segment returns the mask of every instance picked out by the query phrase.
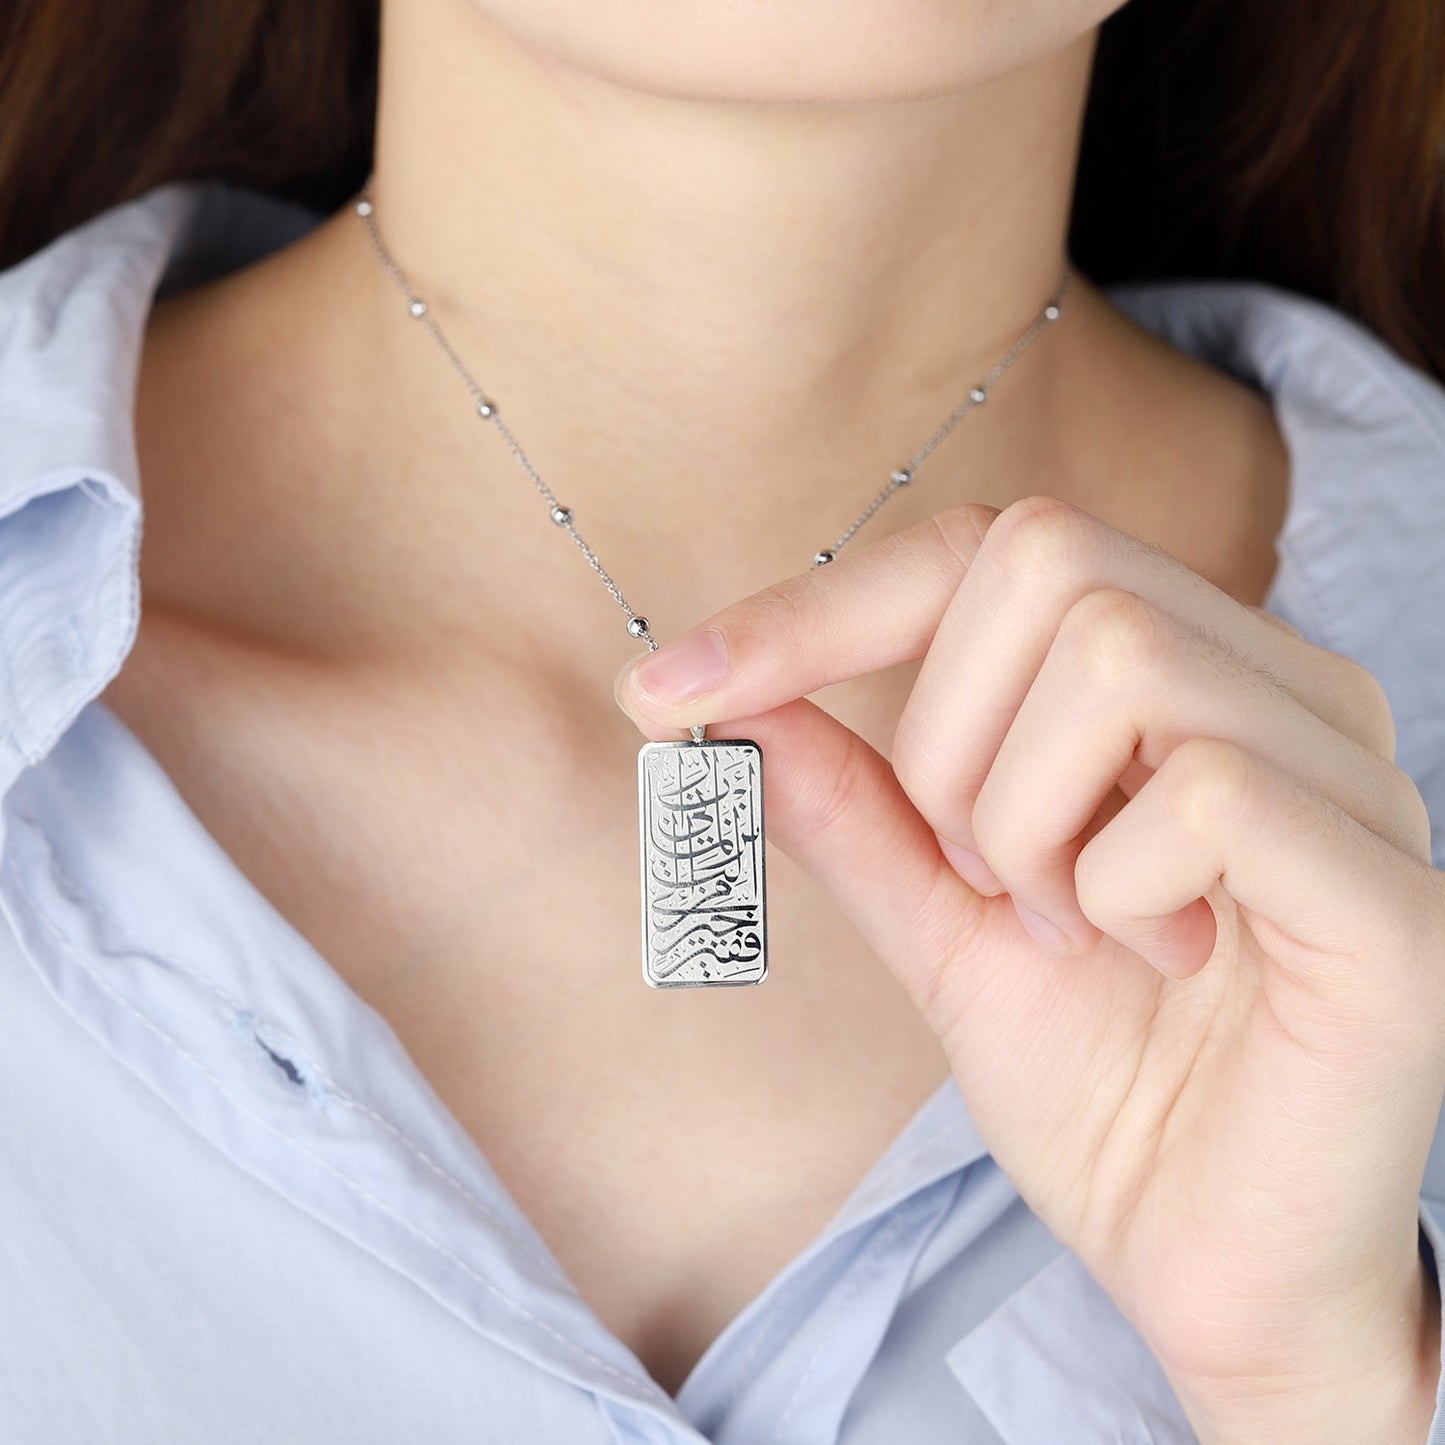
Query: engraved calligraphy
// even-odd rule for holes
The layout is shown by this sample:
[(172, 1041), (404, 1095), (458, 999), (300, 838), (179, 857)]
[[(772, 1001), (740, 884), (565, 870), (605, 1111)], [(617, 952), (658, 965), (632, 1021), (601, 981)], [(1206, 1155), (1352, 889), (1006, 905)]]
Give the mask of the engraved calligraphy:
[(639, 754), (644, 976), (655, 987), (693, 987), (758, 983), (767, 975), (761, 748), (750, 740), (709, 740), (647, 743)]

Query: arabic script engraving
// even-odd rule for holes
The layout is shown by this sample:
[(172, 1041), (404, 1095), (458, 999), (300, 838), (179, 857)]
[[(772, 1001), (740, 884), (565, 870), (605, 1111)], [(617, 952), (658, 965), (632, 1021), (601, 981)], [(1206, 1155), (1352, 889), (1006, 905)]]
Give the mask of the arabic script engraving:
[(706, 741), (700, 743), (650, 744), (642, 749), (640, 764), (645, 965), (650, 982), (665, 986), (754, 983), (766, 974), (765, 884), (762, 828), (761, 751), (752, 741)]

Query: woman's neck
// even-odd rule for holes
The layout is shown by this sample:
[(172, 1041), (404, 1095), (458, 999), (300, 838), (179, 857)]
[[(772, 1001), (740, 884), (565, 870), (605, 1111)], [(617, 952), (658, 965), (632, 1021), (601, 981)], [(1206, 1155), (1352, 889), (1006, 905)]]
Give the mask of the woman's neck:
[[(538, 54), (467, 2), (423, 0), (386, 8), (375, 192), (387, 239), (421, 290), (444, 304), (453, 331), (539, 419), (575, 409), (640, 451), (704, 448), (708, 483), (757, 476), (769, 492), (825, 459), (892, 457), (935, 411), (948, 409), (1037, 313), (1060, 274), (1092, 34), (1028, 68), (953, 94), (889, 104), (759, 105), (667, 97), (629, 88)], [(1008, 405), (1023, 412), (1036, 388), (1020, 376)], [(860, 479), (852, 468), (839, 478), (853, 497)]]
[[(629, 596), (666, 637), (727, 601), (808, 566), (1035, 317), (1059, 278), (1093, 33), (1018, 71), (944, 93), (872, 103), (747, 104), (666, 96), (570, 66), (525, 46), (468, 0), (413, 0), (384, 7), (375, 213), (389, 247)], [(635, 645), (592, 575), (567, 546), (499, 438), (479, 425), (454, 374), (406, 312), (348, 208), (297, 245), (168, 312), (153, 332), (141, 396), (153, 510), (152, 597), (218, 589), (258, 620), (253, 631), (312, 629), (323, 651), (354, 635), (392, 656), (443, 646), (543, 648), (605, 677)], [(1182, 378), (1082, 280), (1046, 334), (860, 539), (860, 544), (965, 499), (1000, 505), (1042, 489), (1127, 520), (1144, 482), (1170, 492), (1169, 473), (1132, 451), (1139, 407), (1162, 429), (1169, 409), (1143, 394)], [(268, 557), (265, 580), (217, 575), (250, 550)], [(163, 535), (173, 528), (181, 577), (162, 579)]]

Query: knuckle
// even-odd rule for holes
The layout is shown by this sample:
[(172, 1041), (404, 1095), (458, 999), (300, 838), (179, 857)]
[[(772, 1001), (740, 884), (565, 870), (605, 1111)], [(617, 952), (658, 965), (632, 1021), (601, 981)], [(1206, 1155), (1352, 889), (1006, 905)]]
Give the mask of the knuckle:
[(1256, 803), (1257, 774), (1245, 750), (1228, 740), (1213, 738), (1191, 738), (1180, 743), (1166, 758), (1159, 771), (1167, 777), (1173, 812), (1182, 827), (1195, 835), (1212, 836), (1237, 825), (1249, 816)]
[(1410, 855), (1426, 863), (1431, 862), (1432, 846), (1432, 822), (1428, 808), (1412, 777), (1392, 761), (1387, 766), (1386, 782), (1390, 811), (1398, 818), (1401, 845)]
[(1020, 846), (1020, 833), (1014, 822), (1012, 811), (997, 789), (991, 789), (986, 780), (972, 808), (971, 827), (978, 851), (1001, 878), (1018, 876), (1026, 859)]
[(1080, 852), (1075, 862), (1073, 877), (1076, 898), (1085, 917), (1098, 926), (1112, 917), (1115, 901), (1114, 885), (1117, 877), (1117, 870), (1108, 869), (1101, 861), (1103, 857), (1101, 850), (1092, 847), (1092, 839)]
[(966, 571), (976, 556), (994, 519), (999, 515), (999, 510), (979, 503), (966, 503), (944, 509), (927, 518), (924, 524), (935, 536), (946, 554)]
[(790, 578), (764, 586), (750, 598), (761, 625), (795, 629), (799, 624), (805, 605), (802, 598), (798, 579)]
[(1064, 582), (1081, 577), (1098, 554), (1097, 526), (1086, 512), (1062, 500), (1044, 495), (1033, 495), (1010, 504), (991, 522), (983, 545), (993, 553), (1000, 568), (1021, 587), (1041, 581)]
[(919, 810), (923, 811), (920, 802), (920, 793), (925, 785), (922, 767), (914, 749), (903, 744), (896, 734), (890, 760), (896, 779), (903, 791)]
[(1137, 594), (1122, 589), (1104, 588), (1086, 594), (1070, 606), (1060, 625), (1059, 638), (1074, 666), (1105, 687), (1131, 681), (1158, 668), (1172, 648), (1172, 632), (1166, 617)]
[[(891, 763), (899, 785), (918, 811), (931, 821), (943, 819), (943, 802), (950, 792), (946, 784), (944, 768), (938, 758), (903, 734), (901, 728), (895, 739)], [(960, 790), (953, 789), (951, 795), (955, 800), (960, 796)]]
[(1334, 654), (1336, 667), (1339, 673), (1338, 695), (1350, 699), (1352, 715), (1361, 741), (1388, 761), (1394, 762), (1397, 741), (1394, 715), (1385, 688), (1370, 670), (1350, 657)]
[(806, 644), (816, 627), (818, 608), (814, 605), (806, 574), (801, 578), (787, 578), (762, 588), (737, 609), (728, 609), (718, 616), (715, 624), (728, 640), (729, 655), (735, 659), (747, 653), (757, 653), (765, 649), (771, 655), (797, 659), (808, 651)]

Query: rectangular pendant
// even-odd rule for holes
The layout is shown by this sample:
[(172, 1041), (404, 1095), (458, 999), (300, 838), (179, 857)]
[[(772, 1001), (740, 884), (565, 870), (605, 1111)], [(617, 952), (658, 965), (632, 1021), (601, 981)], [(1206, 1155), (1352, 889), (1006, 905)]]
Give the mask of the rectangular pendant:
[(755, 741), (704, 739), (700, 741), (648, 742), (639, 753), (644, 978), (653, 987), (727, 986), (760, 983), (767, 974), (766, 911), (761, 748)]

